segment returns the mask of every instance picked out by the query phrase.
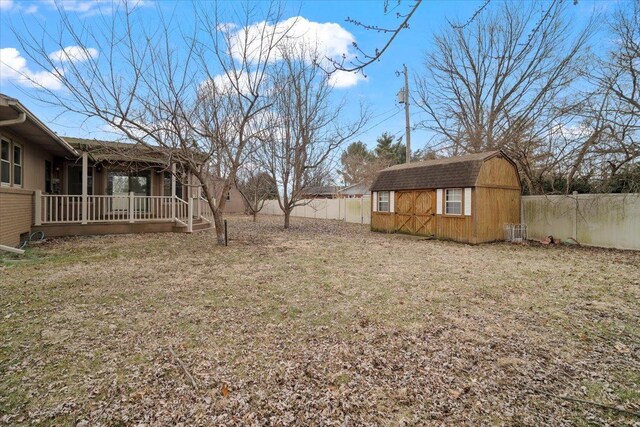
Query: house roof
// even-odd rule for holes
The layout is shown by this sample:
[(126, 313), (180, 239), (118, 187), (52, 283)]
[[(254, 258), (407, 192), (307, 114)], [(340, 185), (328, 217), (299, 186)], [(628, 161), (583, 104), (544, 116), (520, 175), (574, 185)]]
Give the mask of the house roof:
[(369, 192), (369, 187), (366, 183), (362, 182), (355, 184), (346, 187), (339, 190), (338, 193), (347, 194), (356, 194), (354, 195), (364, 194)]
[(430, 160), (392, 166), (379, 172), (371, 187), (371, 191), (383, 191), (436, 188), (469, 187), (475, 186), (479, 172), (484, 161), (498, 155), (506, 155), (500, 151), (485, 152), (461, 156)]
[(338, 186), (314, 186), (312, 187), (308, 187), (301, 190), (302, 194), (313, 195), (332, 195), (336, 194), (342, 188)]
[(154, 148), (138, 144), (82, 138), (68, 137), (65, 136), (64, 139), (72, 146), (79, 150), (88, 152), (92, 160), (96, 162), (105, 162), (109, 163), (124, 162), (134, 162), (168, 165), (168, 156), (161, 147)]
[(0, 93), (0, 124), (4, 121), (13, 121), (13, 123), (0, 126), (0, 129), (7, 129), (18, 136), (54, 154), (62, 157), (71, 156), (76, 157), (78, 154), (75, 149), (50, 129), (17, 99)]

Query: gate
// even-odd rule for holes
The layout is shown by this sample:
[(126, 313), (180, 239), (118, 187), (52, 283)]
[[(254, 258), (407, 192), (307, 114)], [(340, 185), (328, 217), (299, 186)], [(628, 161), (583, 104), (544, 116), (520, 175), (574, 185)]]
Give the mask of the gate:
[(414, 191), (397, 191), (395, 194), (395, 232), (423, 235), (434, 235), (434, 221), (433, 221), (435, 210), (434, 204), (435, 200), (435, 192), (430, 190), (418, 190)]

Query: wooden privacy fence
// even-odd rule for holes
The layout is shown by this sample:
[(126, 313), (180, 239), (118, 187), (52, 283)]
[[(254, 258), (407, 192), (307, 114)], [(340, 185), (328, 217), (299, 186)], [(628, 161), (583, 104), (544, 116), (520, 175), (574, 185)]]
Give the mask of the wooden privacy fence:
[(550, 235), (561, 239), (574, 238), (581, 244), (593, 246), (640, 250), (640, 194), (574, 194), (563, 196), (522, 196), (521, 201), (521, 210), (522, 222), (527, 225), (529, 239), (539, 239)]
[[(370, 195), (362, 198), (342, 199), (308, 199), (300, 202), (305, 204), (294, 208), (291, 216), (310, 218), (340, 220), (351, 223), (370, 224), (371, 212)], [(262, 214), (277, 215), (284, 215), (276, 200), (268, 200), (263, 207)]]

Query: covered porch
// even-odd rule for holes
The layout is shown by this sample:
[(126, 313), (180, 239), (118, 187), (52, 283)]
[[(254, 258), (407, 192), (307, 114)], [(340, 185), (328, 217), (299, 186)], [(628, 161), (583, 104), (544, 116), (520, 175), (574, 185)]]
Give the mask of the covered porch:
[(201, 196), (200, 187), (192, 176), (184, 176), (178, 181), (179, 166), (162, 164), (158, 159), (126, 156), (120, 159), (96, 150), (87, 149), (86, 144), (72, 144), (80, 149), (84, 148), (79, 159), (65, 162), (60, 173), (63, 185), (58, 185), (56, 192), (46, 193), (36, 189), (34, 196), (34, 230), (44, 232), (48, 236), (175, 231), (180, 232), (189, 232), (213, 226), (213, 215), (206, 201)]

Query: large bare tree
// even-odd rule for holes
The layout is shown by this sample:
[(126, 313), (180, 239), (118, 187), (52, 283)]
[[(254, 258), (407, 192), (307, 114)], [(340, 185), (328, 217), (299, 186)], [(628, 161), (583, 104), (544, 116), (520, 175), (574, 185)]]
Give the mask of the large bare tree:
[(338, 148), (358, 134), (367, 122), (368, 114), (363, 107), (355, 120), (348, 122), (342, 119), (345, 115), (345, 101), (335, 102), (333, 95), (333, 88), (330, 78), (319, 65), (323, 59), (315, 47), (293, 42), (280, 46), (281, 61), (273, 68), (271, 77), (274, 96), (274, 105), (267, 117), (272, 124), (264, 135), (261, 147), (261, 157), (266, 168), (278, 186), (278, 203), (284, 214), (284, 227), (289, 228), (291, 211), (303, 203), (304, 189), (326, 178), (329, 162), (333, 161)]
[[(428, 117), (421, 125), (439, 135), (439, 143), (436, 147), (450, 154), (463, 154), (504, 148), (518, 162), (525, 183), (530, 192), (542, 192), (540, 180), (544, 174), (557, 171), (570, 157), (574, 157), (585, 134), (570, 129), (586, 129), (584, 109), (588, 97), (579, 87), (584, 77), (589, 57), (589, 42), (596, 29), (593, 19), (578, 30), (568, 16), (566, 3), (556, 0), (549, 3), (505, 3), (483, 11), (468, 25), (452, 25), (435, 37), (433, 49), (426, 56), (424, 74), (418, 79), (417, 104)], [(602, 129), (601, 123), (596, 123), (587, 137), (597, 139)]]
[[(196, 178), (213, 213), (218, 243), (223, 244), (223, 213), (227, 192), (234, 182), (238, 170), (245, 158), (252, 140), (259, 130), (255, 128), (254, 119), (270, 106), (265, 88), (268, 68), (274, 59), (276, 48), (287, 35), (287, 28), (272, 24), (282, 19), (282, 5), (278, 3), (223, 3), (224, 11), (218, 3), (192, 3), (193, 27), (186, 28), (175, 14), (166, 14), (161, 7), (142, 15), (124, 3), (114, 3), (112, 12), (88, 22), (69, 15), (59, 6), (60, 26), (56, 31), (43, 24), (39, 31), (13, 28), (25, 54), (41, 67), (50, 71), (60, 82), (64, 90), (52, 90), (41, 86), (37, 94), (40, 100), (109, 126), (132, 142), (151, 148), (157, 148), (166, 155), (167, 163), (180, 163), (185, 170)], [(49, 54), (54, 48), (59, 54)]]

